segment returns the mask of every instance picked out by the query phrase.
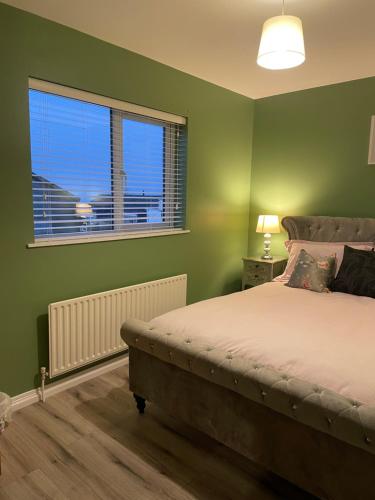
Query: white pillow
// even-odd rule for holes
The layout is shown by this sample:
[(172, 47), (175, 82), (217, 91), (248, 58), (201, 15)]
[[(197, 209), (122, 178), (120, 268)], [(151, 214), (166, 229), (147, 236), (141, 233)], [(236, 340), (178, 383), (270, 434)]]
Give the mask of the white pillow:
[(276, 277), (273, 281), (289, 281), (291, 275), (293, 271), (300, 252), (303, 249), (315, 258), (323, 258), (335, 254), (337, 263), (335, 276), (336, 276), (343, 260), (344, 246), (347, 245), (355, 249), (372, 250), (374, 246), (374, 242), (320, 242), (300, 240), (289, 240), (284, 242), (289, 254), (289, 258), (284, 273), (280, 276)]

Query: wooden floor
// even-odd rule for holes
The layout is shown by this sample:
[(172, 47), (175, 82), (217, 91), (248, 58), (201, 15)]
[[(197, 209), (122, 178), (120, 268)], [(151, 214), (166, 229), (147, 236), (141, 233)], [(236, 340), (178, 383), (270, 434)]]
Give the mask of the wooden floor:
[(127, 499), (131, 500), (166, 499), (242, 500), (307, 499), (313, 498), (273, 476), (262, 471), (254, 465), (220, 444), (169, 417), (152, 405), (148, 405), (144, 417), (137, 414), (132, 396), (128, 390), (128, 377), (127, 368), (122, 368), (49, 398), (46, 404), (39, 403), (23, 409), (15, 414), (13, 421), (0, 438), (0, 448), (3, 455), (3, 470), (0, 479), (0, 499), (15, 500), (52, 499), (60, 500), (67, 499), (88, 500), (93, 499)]

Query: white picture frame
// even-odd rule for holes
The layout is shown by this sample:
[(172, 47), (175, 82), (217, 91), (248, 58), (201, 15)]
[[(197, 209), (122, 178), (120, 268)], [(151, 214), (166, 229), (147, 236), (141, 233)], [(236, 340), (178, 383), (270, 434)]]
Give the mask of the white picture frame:
[(371, 118), (370, 132), (369, 145), (368, 161), (368, 165), (375, 165), (375, 116), (374, 114)]

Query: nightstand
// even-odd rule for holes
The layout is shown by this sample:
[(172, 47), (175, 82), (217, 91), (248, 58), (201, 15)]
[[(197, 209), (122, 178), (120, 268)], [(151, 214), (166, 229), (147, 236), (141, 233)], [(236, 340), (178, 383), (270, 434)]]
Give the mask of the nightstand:
[(277, 256), (272, 259), (266, 260), (259, 257), (244, 257), (243, 260), (244, 265), (243, 269), (242, 286), (242, 291), (247, 287), (251, 287), (263, 284), (272, 281), (273, 278), (282, 274), (286, 266), (287, 258)]

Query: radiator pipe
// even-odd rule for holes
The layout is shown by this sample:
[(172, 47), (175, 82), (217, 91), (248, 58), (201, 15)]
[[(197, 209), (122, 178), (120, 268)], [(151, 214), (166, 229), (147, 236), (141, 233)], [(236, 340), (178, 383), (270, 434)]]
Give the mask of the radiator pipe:
[(45, 381), (46, 379), (49, 375), (47, 370), (46, 367), (42, 367), (40, 368), (41, 382), (41, 399), (44, 404), (45, 402)]

